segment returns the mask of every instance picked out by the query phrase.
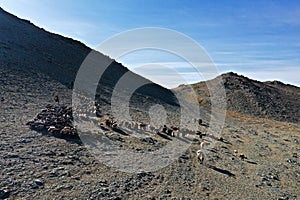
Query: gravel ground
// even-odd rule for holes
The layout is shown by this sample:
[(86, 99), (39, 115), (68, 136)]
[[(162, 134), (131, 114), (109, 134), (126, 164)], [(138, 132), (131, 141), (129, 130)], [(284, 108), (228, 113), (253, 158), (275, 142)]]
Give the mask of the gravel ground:
[[(48, 104), (53, 102), (53, 95), (58, 94), (61, 98), (62, 103), (70, 105), (70, 99), (71, 91), (59, 83), (43, 75), (29, 71), (25, 72), (9, 69), (1, 68), (0, 77), (1, 113), (0, 144), (0, 199), (131, 199), (289, 199), (299, 199), (300, 177), (300, 159), (292, 156), (293, 151), (300, 156), (300, 127), (296, 124), (279, 122), (263, 119), (250, 118), (244, 115), (233, 113), (228, 113), (226, 123), (222, 135), (224, 142), (217, 142), (215, 146), (208, 150), (207, 158), (202, 166), (196, 159), (196, 152), (199, 148), (200, 139), (194, 141), (184, 154), (166, 167), (157, 171), (152, 172), (128, 173), (117, 171), (103, 164), (77, 139), (65, 139), (43, 134), (30, 130), (25, 124), (30, 120)], [(140, 149), (152, 151), (168, 143), (168, 140), (153, 134), (148, 137), (153, 139), (154, 143), (129, 136), (113, 133), (124, 140), (115, 142), (125, 149), (136, 151)], [(242, 160), (232, 154), (235, 149), (246, 155), (247, 159)]]

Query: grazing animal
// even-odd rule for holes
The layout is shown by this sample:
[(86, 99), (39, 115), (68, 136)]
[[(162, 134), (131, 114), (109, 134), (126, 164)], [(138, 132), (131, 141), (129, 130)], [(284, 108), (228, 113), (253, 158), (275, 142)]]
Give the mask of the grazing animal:
[(171, 126), (171, 130), (172, 128), (175, 132), (176, 131), (180, 129), (177, 127)]
[(126, 122), (122, 121), (119, 123), (119, 127), (124, 127), (124, 123)]
[(168, 126), (164, 125), (162, 131), (163, 133), (167, 133), (168, 128), (166, 127)]
[(115, 123), (111, 125), (112, 128), (116, 128), (117, 126), (117, 124)]
[(203, 147), (210, 144), (209, 142), (205, 141), (201, 142), (200, 145), (201, 149), (203, 149)]
[(59, 129), (54, 126), (50, 126), (47, 131), (50, 133), (57, 133), (61, 130)]
[(170, 130), (165, 124), (162, 129), (162, 133), (166, 133), (164, 134), (174, 137), (174, 132), (171, 128)]
[(66, 126), (59, 132), (62, 134), (70, 134), (71, 132), (71, 128), (72, 127)]
[(240, 159), (242, 160), (247, 159), (247, 158), (242, 152), (239, 156)]
[(102, 117), (101, 111), (97, 108), (96, 109), (95, 113), (97, 117)]
[(104, 123), (105, 125), (110, 127), (111, 125), (111, 120), (107, 119), (106, 118)]
[(138, 123), (138, 129), (141, 130), (146, 130), (147, 125), (143, 123)]
[(172, 129), (168, 129), (166, 134), (170, 136), (174, 137), (174, 131)]
[(133, 123), (133, 127), (132, 125), (133, 129), (138, 130), (139, 128), (138, 123), (134, 122)]
[(155, 133), (155, 134), (159, 132), (161, 128), (159, 125), (158, 127), (154, 127), (153, 133)]
[(204, 154), (203, 150), (202, 150), (204, 146), (211, 144), (210, 143), (206, 141), (202, 141), (204, 142), (201, 142), (200, 147), (201, 149), (197, 151), (197, 157), (201, 165), (202, 163), (203, 165), (204, 159)]
[(61, 134), (68, 135), (77, 135), (77, 131), (76, 128), (73, 128), (69, 126), (65, 126), (60, 132)]
[(86, 120), (87, 119), (87, 115), (85, 114), (78, 114), (78, 117), (83, 120)]
[(174, 135), (175, 135), (179, 136), (180, 132), (178, 128), (177, 130), (173, 131)]
[(218, 140), (218, 139), (215, 135), (211, 134), (208, 134), (207, 136), (213, 139)]
[(238, 152), (238, 150), (234, 150), (234, 155), (237, 156)]
[(132, 129), (134, 129), (135, 123), (131, 121), (129, 122), (127, 122), (127, 128)]
[(207, 133), (203, 133), (199, 131), (198, 132), (197, 130), (196, 135), (200, 136), (198, 137), (201, 138), (207, 135), (205, 134)]
[(116, 121), (112, 119), (110, 119), (108, 118), (104, 120), (104, 122), (105, 126), (113, 128), (116, 128), (117, 126), (117, 121)]
[(202, 119), (198, 119), (198, 124), (201, 125), (202, 125)]
[(129, 128), (129, 122), (127, 121), (123, 121), (122, 126), (128, 128)]
[(203, 165), (204, 159), (204, 154), (202, 150), (198, 150), (197, 153), (197, 158), (201, 165), (202, 163)]
[(180, 132), (178, 127), (171, 126), (171, 128), (173, 131), (173, 136), (177, 135), (178, 136), (179, 136), (179, 132)]
[(153, 130), (153, 128), (149, 123), (146, 127), (146, 131), (150, 131), (149, 132)]

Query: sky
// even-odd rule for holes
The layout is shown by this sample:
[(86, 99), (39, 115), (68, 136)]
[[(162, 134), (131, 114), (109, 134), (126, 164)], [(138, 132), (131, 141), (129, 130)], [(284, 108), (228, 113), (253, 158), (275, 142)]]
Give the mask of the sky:
[[(49, 31), (79, 40), (94, 49), (102, 42), (115, 35), (132, 29), (148, 27), (159, 27), (177, 31), (196, 41), (201, 46), (214, 62), (219, 73), (233, 71), (251, 78), (262, 81), (271, 80), (276, 80), (295, 85), (300, 86), (300, 1), (296, 0), (267, 1), (263, 0), (251, 1), (221, 0), (208, 1), (194, 0), (189, 1), (169, 0), (162, 1), (154, 0), (121, 0), (82, 1), (60, 0), (1, 0), (0, 5), (3, 9), (21, 18), (27, 19), (36, 25)], [(185, 60), (168, 52), (147, 49), (133, 52), (115, 59), (130, 69), (166, 87), (171, 88), (181, 84), (203, 81), (204, 77), (195, 72)], [(178, 79), (179, 75), (183, 79)]]

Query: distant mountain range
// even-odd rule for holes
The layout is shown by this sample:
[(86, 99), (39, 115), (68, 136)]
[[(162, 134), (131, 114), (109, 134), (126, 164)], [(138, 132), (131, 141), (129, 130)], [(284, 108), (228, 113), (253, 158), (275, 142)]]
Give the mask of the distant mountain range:
[[(72, 39), (48, 32), (35, 26), (27, 20), (20, 19), (0, 8), (0, 67), (18, 70), (37, 72), (45, 74), (54, 80), (56, 80), (70, 88), (76, 77), (77, 72), (86, 56), (93, 50), (81, 43)], [(210, 107), (210, 95), (206, 85), (222, 79), (225, 87), (226, 95), (227, 109), (257, 117), (262, 117), (281, 121), (300, 122), (300, 88), (295, 86), (285, 84), (277, 81), (271, 82), (260, 82), (232, 73), (228, 73), (220, 76), (213, 80), (198, 83), (190, 85), (195, 89), (198, 96), (198, 102), (205, 107)], [(150, 81), (130, 71), (121, 64), (111, 59), (110, 65), (99, 82), (98, 92), (105, 95), (101, 95), (102, 100), (109, 104), (111, 95), (115, 85), (118, 81), (125, 73), (129, 73), (133, 80), (138, 80), (145, 85), (137, 90), (136, 101), (142, 102), (143, 106), (149, 104), (146, 109), (151, 105), (158, 103), (163, 103), (178, 106), (178, 103), (172, 91)], [(186, 84), (173, 90), (181, 91), (186, 94), (188, 100), (188, 92)], [(110, 59), (110, 58), (96, 51), (97, 59)], [(218, 91), (217, 85), (213, 91)]]

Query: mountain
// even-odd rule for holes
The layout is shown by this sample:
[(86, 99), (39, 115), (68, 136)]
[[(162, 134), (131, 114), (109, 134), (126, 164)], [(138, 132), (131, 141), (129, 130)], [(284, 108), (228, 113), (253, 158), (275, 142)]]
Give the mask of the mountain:
[[(207, 85), (211, 85), (214, 92), (219, 91), (220, 87), (224, 87), (226, 92), (226, 98), (227, 110), (234, 111), (240, 113), (246, 114), (250, 116), (271, 119), (281, 121), (294, 122), (296, 123), (300, 121), (300, 88), (298, 87), (286, 84), (276, 81), (260, 82), (232, 72), (229, 72), (209, 81), (196, 83), (191, 85), (197, 93), (199, 103), (207, 107), (211, 107), (210, 94)], [(189, 90), (186, 90), (187, 86), (186, 85), (182, 85), (174, 90), (185, 92), (188, 97)], [(216, 84), (216, 81), (222, 79), (223, 85)]]
[[(209, 134), (203, 134), (202, 138), (195, 134), (170, 136), (159, 133), (136, 130), (134, 135), (129, 129), (118, 132), (99, 126), (95, 134), (88, 132), (90, 142), (83, 144), (79, 138), (59, 137), (49, 133), (41, 133), (30, 129), (26, 124), (35, 117), (39, 122), (52, 120), (56, 123), (66, 123), (61, 117), (71, 118), (65, 111), (64, 105), (71, 105), (72, 83), (82, 62), (91, 51), (95, 56), (101, 69), (101, 61), (105, 60), (111, 63), (99, 82), (97, 92), (101, 96), (95, 99), (101, 104), (101, 111), (110, 112), (111, 95), (116, 90), (115, 86), (123, 74), (130, 75), (125, 85), (130, 86), (137, 84), (146, 84), (137, 90), (130, 100), (131, 113), (139, 123), (147, 118), (150, 106), (158, 104), (164, 107), (169, 119), (173, 119), (181, 115), (174, 93), (148, 80), (129, 71), (119, 63), (100, 53), (93, 51), (80, 42), (48, 32), (35, 26), (28, 21), (20, 19), (0, 9), (0, 172), (0, 199), (299, 199), (299, 161), (300, 125), (296, 124), (251, 117), (251, 112), (255, 116), (272, 116), (257, 109), (264, 108), (267, 112), (287, 108), (288, 120), (299, 119), (297, 103), (299, 88), (277, 82), (262, 83), (231, 73), (220, 76), (213, 80), (191, 85), (196, 89), (201, 107), (201, 115), (207, 116), (197, 128), (204, 133), (217, 130), (209, 120), (217, 122), (217, 111), (211, 114), (209, 93), (205, 85), (209, 85), (217, 104), (222, 102), (220, 87), (225, 84), (228, 108), (240, 112), (248, 113), (250, 117), (242, 115), (227, 115), (224, 126), (220, 131), (220, 138)], [(101, 144), (114, 144), (118, 151), (99, 154), (90, 151), (89, 146), (101, 147)], [(205, 155), (204, 163), (200, 164), (197, 155), (203, 141), (212, 142), (204, 149)], [(132, 173), (117, 170), (123, 160), (122, 166), (129, 170), (135, 165), (143, 164), (138, 172)], [(59, 94), (61, 108), (52, 110), (47, 104), (54, 104), (53, 94)], [(174, 89), (182, 91), (188, 101), (192, 101), (188, 85)], [(145, 164), (158, 169), (149, 171), (142, 159), (148, 155), (154, 155)], [(165, 123), (158, 118), (166, 116), (154, 109), (157, 115), (153, 118), (161, 125)], [(171, 162), (158, 162), (162, 158), (168, 158), (170, 154), (177, 154)], [(122, 152), (126, 152), (121, 159), (110, 159)], [(188, 144), (187, 148), (181, 153), (182, 148), (180, 144)], [(49, 113), (50, 108), (52, 114), (45, 119), (45, 112)], [(108, 159), (108, 164), (102, 160), (102, 154)], [(270, 103), (270, 98), (274, 98), (278, 102)], [(240, 152), (247, 158), (241, 160)], [(100, 141), (96, 139), (101, 137), (106, 141)], [(104, 120), (97, 118), (95, 124), (99, 125), (98, 120)], [(256, 107), (255, 101), (260, 103)], [(91, 126), (90, 120), (86, 124)]]
[[(98, 60), (109, 60), (110, 64), (101, 78), (96, 92), (102, 94), (98, 101), (106, 105), (110, 105), (111, 96), (115, 86), (124, 74), (129, 74), (129, 80), (137, 81), (142, 87), (138, 88), (132, 98), (134, 107), (144, 107), (139, 110), (148, 110), (150, 106), (159, 102), (168, 104), (178, 106), (177, 100), (172, 92), (130, 71), (120, 63), (98, 52), (94, 51), (80, 42), (55, 34), (46, 31), (33, 25), (30, 21), (21, 19), (8, 13), (0, 8), (0, 32), (1, 36), (0, 47), (0, 67), (12, 70), (26, 71), (29, 75), (36, 76), (36, 73), (41, 73), (53, 80), (55, 80), (71, 89), (79, 68), (86, 57), (87, 57), (92, 51)], [(223, 80), (227, 98), (227, 109), (253, 116), (285, 121), (296, 122), (300, 122), (299, 100), (300, 93), (298, 87), (284, 84), (277, 81), (263, 83), (232, 73), (228, 73), (222, 75), (214, 80), (192, 84), (198, 94), (198, 99), (201, 105), (210, 107), (210, 95), (205, 84), (214, 84), (219, 78)], [(184, 85), (174, 90), (188, 93), (184, 91), (186, 87)], [(218, 88), (223, 86), (218, 84), (213, 91), (218, 93)], [(135, 84), (129, 81), (128, 86)], [(100, 64), (99, 67), (105, 67)]]
[[(139, 97), (143, 98), (147, 96), (150, 100), (155, 99), (164, 103), (173, 105), (177, 105), (177, 101), (172, 92), (130, 71), (121, 64), (99, 52), (94, 51), (80, 42), (55, 34), (46, 31), (33, 25), (30, 21), (21, 19), (7, 12), (0, 8), (0, 35), (1, 39), (0, 44), (0, 67), (13, 70), (25, 71), (34, 78), (37, 73), (45, 75), (51, 79), (59, 82), (69, 88), (72, 88), (78, 70), (85, 59), (90, 53), (93, 53), (93, 59), (97, 60), (96, 63), (101, 68), (107, 67), (100, 64), (104, 59), (110, 64), (99, 81), (97, 91), (98, 93), (102, 93), (100, 102), (105, 102), (110, 105), (111, 94), (114, 88), (120, 78), (125, 74), (129, 75), (131, 81), (135, 80), (142, 86), (136, 90), (135, 94), (140, 94)], [(127, 84), (130, 88), (130, 83)]]

